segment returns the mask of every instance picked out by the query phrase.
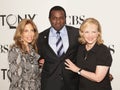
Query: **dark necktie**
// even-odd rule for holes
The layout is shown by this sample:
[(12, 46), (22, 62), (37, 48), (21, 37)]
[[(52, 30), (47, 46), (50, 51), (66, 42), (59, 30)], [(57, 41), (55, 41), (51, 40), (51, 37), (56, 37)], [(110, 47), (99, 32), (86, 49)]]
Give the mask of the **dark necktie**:
[(62, 55), (64, 51), (63, 48), (63, 44), (62, 39), (60, 35), (60, 32), (56, 32), (57, 36), (57, 40), (56, 45), (57, 55), (60, 56)]

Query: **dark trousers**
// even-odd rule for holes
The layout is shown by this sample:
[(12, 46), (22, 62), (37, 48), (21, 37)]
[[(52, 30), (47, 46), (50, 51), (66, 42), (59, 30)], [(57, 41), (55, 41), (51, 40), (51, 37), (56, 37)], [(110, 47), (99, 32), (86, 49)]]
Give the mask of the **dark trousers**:
[(50, 79), (47, 80), (42, 82), (41, 85), (41, 90), (65, 90), (64, 85), (64, 84), (63, 80), (48, 80)]

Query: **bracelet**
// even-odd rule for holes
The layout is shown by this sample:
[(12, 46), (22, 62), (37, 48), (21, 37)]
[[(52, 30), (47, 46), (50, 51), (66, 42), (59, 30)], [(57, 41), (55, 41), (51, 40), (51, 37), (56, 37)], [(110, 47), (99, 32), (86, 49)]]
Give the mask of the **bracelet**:
[(82, 69), (81, 67), (77, 73), (80, 75), (82, 70)]

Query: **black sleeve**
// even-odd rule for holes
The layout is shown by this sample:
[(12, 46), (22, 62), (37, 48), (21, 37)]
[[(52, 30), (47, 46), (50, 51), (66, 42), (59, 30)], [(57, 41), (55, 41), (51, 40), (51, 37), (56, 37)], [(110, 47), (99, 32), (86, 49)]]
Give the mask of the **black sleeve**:
[(97, 63), (98, 65), (111, 66), (112, 62), (112, 57), (110, 52), (107, 47), (101, 47), (99, 50), (99, 52), (97, 56)]
[(42, 55), (43, 57), (42, 52), (42, 35), (40, 33), (37, 40), (37, 42), (38, 54), (40, 55), (40, 59), (42, 59)]

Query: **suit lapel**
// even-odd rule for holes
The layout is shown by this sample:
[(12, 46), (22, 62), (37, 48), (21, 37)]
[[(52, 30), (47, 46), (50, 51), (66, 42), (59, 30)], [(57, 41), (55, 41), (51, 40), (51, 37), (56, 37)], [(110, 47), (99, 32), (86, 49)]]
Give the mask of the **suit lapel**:
[(53, 49), (50, 47), (49, 42), (49, 35), (50, 29), (48, 29), (44, 35), (43, 37), (45, 42), (44, 43), (45, 47), (48, 53), (49, 52), (53, 54), (53, 56), (57, 56)]

